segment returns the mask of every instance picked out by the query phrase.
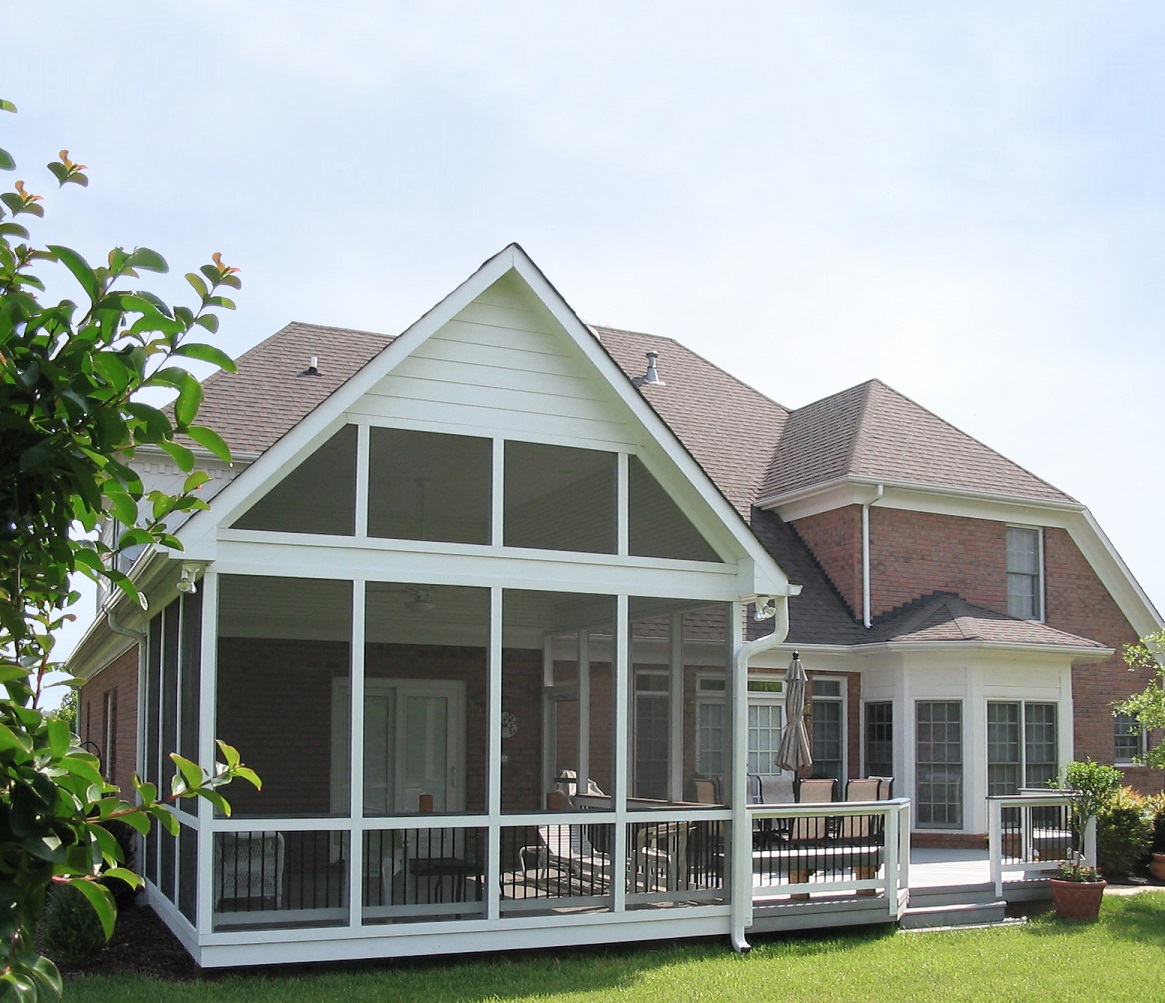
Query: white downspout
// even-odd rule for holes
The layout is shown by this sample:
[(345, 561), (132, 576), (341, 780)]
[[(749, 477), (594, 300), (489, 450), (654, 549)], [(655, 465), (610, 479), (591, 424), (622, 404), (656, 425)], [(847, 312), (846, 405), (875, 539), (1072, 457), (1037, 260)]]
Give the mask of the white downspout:
[(863, 573), (863, 623), (866, 628), (870, 628), (872, 624), (871, 609), (871, 579), (869, 510), (871, 506), (881, 499), (884, 493), (884, 484), (878, 484), (874, 496), (867, 502), (862, 505), (862, 551)]
[(734, 684), (732, 690), (733, 707), (732, 714), (732, 854), (733, 892), (731, 898), (731, 920), (730, 939), (734, 950), (743, 954), (751, 949), (744, 933), (753, 921), (752, 880), (752, 829), (747, 804), (747, 741), (742, 741), (741, 723), (747, 721), (748, 699), (747, 679), (749, 662), (755, 655), (781, 645), (786, 639), (789, 629), (788, 597), (800, 593), (801, 586), (790, 585), (788, 594), (780, 596), (756, 597), (754, 620), (774, 619), (774, 628), (769, 635), (742, 643), (736, 652)]

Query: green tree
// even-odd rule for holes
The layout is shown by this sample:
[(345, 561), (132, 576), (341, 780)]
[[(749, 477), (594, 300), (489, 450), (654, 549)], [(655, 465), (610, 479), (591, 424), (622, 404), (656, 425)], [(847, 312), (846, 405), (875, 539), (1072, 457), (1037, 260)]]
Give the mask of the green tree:
[[(65, 245), (34, 245), (23, 220), (43, 218), (42, 199), (20, 181), (0, 198), (0, 685), (0, 994), (23, 1000), (59, 995), (61, 986), (55, 965), (35, 952), (34, 931), (50, 884), (65, 881), (83, 893), (96, 910), (108, 938), (115, 918), (114, 901), (100, 877), (140, 884), (105, 825), (118, 818), (145, 834), (155, 822), (175, 834), (179, 826), (167, 802), (198, 795), (229, 812), (219, 788), (236, 778), (259, 782), (231, 747), (218, 743), (222, 758), (209, 772), (175, 754), (176, 775), (166, 796), (135, 777), (132, 803), (100, 775), (98, 759), (82, 750), (66, 719), (40, 709), (56, 634), (78, 596), (70, 584), (72, 574), (103, 578), (145, 606), (133, 584), (114, 567), (113, 557), (130, 546), (181, 547), (166, 526), (176, 517), (207, 506), (196, 494), (207, 475), (196, 469), (192, 444), (228, 461), (230, 452), (217, 434), (195, 422), (202, 395), (198, 381), (178, 363), (191, 358), (234, 369), (222, 351), (189, 338), (195, 330), (216, 331), (217, 311), (234, 309), (224, 291), (240, 288), (238, 277), (218, 256), (187, 278), (198, 300), (194, 307), (171, 306), (136, 283), (142, 272), (165, 273), (166, 261), (151, 248), (113, 249), (97, 267)], [(146, 444), (165, 450), (188, 475), (180, 492), (148, 491), (130, 465), (136, 450)], [(88, 184), (85, 168), (64, 152), (47, 167), (60, 187)], [(49, 301), (43, 276), (76, 285), (79, 299)], [(139, 392), (152, 388), (176, 390), (173, 408), (165, 411), (142, 401)], [(95, 539), (95, 531), (105, 518), (114, 518), (123, 530), (110, 544)], [(0, 169), (15, 169), (13, 157), (0, 149)], [(0, 110), (14, 112), (12, 103), (0, 100)]]
[[(1112, 704), (1116, 712), (1126, 714), (1134, 718), (1137, 728), (1144, 732), (1165, 729), (1165, 641), (1165, 629), (1146, 636), (1137, 643), (1124, 645), (1124, 658), (1130, 669), (1147, 670), (1150, 677), (1145, 689), (1125, 700)], [(1165, 769), (1165, 739), (1150, 748), (1138, 760), (1158, 769)]]

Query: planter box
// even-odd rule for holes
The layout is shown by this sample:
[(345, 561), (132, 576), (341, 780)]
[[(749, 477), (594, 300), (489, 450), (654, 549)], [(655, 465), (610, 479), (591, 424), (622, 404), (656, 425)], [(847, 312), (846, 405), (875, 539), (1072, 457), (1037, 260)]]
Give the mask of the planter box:
[(1092, 921), (1097, 920), (1104, 890), (1107, 885), (1107, 881), (1087, 882), (1068, 881), (1052, 878), (1049, 882), (1052, 892), (1053, 904), (1057, 913), (1062, 919), (1076, 921)]

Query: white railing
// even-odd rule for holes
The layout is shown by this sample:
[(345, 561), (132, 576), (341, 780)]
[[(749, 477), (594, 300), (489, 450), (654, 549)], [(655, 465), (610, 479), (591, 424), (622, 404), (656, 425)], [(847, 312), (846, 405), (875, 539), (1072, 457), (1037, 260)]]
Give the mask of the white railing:
[(807, 901), (811, 893), (854, 893), (867, 896), (883, 896), (888, 919), (898, 920), (900, 894), (909, 888), (910, 799), (901, 798), (866, 802), (835, 802), (748, 806), (754, 829), (752, 894), (754, 905)]
[(1022, 880), (1033, 875), (1046, 876), (1047, 871), (1064, 861), (1079, 861), (1090, 866), (1097, 866), (1095, 818), (1089, 820), (1084, 830), (1083, 859), (1077, 849), (1075, 820), (1072, 815), (1070, 795), (1050, 793), (1046, 794), (1025, 794), (988, 797), (988, 806), (990, 874), (997, 898), (1002, 896), (1004, 871), (1019, 872)]

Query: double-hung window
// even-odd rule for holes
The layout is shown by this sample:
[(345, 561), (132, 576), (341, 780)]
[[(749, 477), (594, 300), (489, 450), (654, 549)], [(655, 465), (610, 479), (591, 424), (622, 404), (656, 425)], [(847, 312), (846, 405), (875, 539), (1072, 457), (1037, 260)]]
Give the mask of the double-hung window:
[(1008, 613), (1015, 617), (1030, 620), (1043, 620), (1043, 585), (1042, 578), (1043, 556), (1041, 530), (1034, 528), (1008, 526), (1007, 531), (1006, 560)]
[(1145, 733), (1139, 726), (1134, 716), (1118, 712), (1114, 717), (1114, 746), (1115, 762), (1119, 765), (1133, 765), (1145, 751)]

